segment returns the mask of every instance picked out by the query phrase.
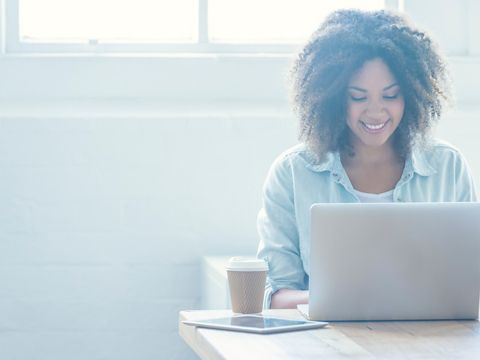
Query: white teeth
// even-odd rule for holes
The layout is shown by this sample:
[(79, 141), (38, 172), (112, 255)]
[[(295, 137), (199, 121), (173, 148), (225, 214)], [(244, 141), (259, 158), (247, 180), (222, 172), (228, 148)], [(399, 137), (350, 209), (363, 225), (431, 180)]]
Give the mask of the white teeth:
[(377, 130), (383, 128), (385, 126), (386, 122), (381, 124), (377, 125), (368, 124), (363, 122), (364, 125), (369, 129), (373, 130)]

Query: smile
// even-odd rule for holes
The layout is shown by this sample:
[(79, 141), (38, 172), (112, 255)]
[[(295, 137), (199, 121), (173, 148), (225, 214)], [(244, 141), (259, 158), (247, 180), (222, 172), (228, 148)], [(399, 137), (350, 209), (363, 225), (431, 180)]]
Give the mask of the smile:
[(382, 130), (388, 122), (388, 120), (383, 123), (379, 124), (369, 124), (362, 121), (361, 122), (364, 128), (365, 128), (370, 132), (376, 132)]

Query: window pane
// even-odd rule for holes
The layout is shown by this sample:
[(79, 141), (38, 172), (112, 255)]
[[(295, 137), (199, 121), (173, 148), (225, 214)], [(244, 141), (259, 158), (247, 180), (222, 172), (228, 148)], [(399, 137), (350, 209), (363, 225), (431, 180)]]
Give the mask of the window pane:
[(384, 8), (384, 0), (248, 0), (209, 0), (209, 32), (210, 42), (258, 43), (294, 43), (304, 41), (316, 29), (327, 14), (338, 8), (358, 8), (367, 10), (380, 9)]
[(198, 0), (53, 0), (19, 0), (19, 27), (20, 41), (58, 41), (65, 42), (84, 41), (94, 39), (103, 42), (195, 42), (197, 38), (198, 10)]

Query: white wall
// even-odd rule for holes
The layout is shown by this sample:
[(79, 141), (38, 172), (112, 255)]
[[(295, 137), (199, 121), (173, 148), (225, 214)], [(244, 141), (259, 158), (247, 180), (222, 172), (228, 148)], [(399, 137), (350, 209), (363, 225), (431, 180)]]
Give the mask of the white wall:
[(199, 267), (202, 254), (255, 254), (256, 246), (255, 218), (260, 204), (260, 191), (264, 176), (274, 155), (294, 142), (294, 123), (280, 109), (224, 106), (213, 110), (174, 108), (165, 111), (157, 103), (149, 106), (148, 116), (138, 107), (135, 115), (76, 116), (78, 104), (71, 103), (72, 116), (36, 116), (30, 113), (20, 117), (2, 116), (0, 122), (0, 162), (2, 188), (0, 206), (0, 359), (184, 359), (193, 355), (177, 334), (178, 310), (199, 308)]
[[(177, 334), (178, 310), (199, 307), (200, 256), (209, 255), (255, 253), (257, 243), (255, 221), (260, 204), (261, 185), (271, 162), (276, 155), (295, 142), (295, 121), (288, 107), (284, 79), (289, 60), (284, 56), (205, 56), (198, 58), (167, 56), (34, 56), (0, 56), (0, 207), (0, 359), (186, 359), (195, 357)], [(480, 177), (480, 160), (477, 141), (480, 95), (476, 88), (480, 81), (480, 61), (471, 55), (469, 42), (458, 47), (445, 31), (441, 42), (452, 44), (456, 57), (450, 57), (457, 90), (458, 109), (449, 113), (439, 127), (439, 134), (462, 149), (470, 162), (478, 184)], [(405, 1), (405, 6), (434, 28), (440, 21), (445, 28), (459, 23), (457, 18), (449, 25), (449, 17), (438, 17), (430, 10), (427, 0), (424, 7), (413, 1)], [(470, 0), (449, 2), (453, 14), (463, 17)], [(456, 37), (463, 40), (469, 30), (466, 26)]]

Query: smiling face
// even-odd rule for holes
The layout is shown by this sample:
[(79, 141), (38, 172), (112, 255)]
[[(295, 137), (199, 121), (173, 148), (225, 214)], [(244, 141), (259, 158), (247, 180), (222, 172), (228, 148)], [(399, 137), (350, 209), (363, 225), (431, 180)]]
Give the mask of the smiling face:
[(386, 144), (390, 144), (391, 136), (398, 126), (403, 116), (405, 104), (401, 90), (389, 68), (381, 59), (375, 59), (366, 62), (360, 70), (353, 76), (348, 85), (347, 116), (347, 124), (353, 134), (353, 145), (355, 149), (359, 146), (365, 146), (371, 148), (379, 148)]

